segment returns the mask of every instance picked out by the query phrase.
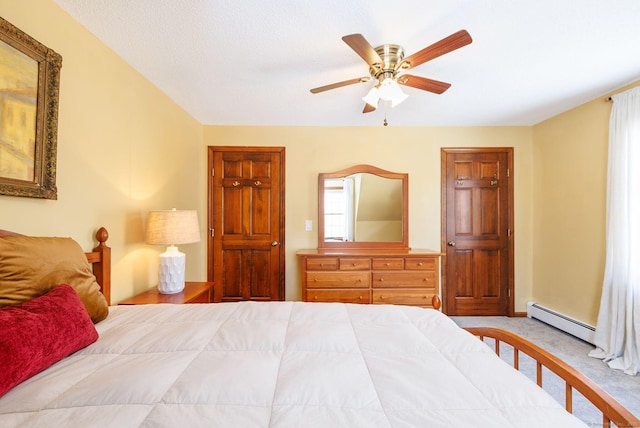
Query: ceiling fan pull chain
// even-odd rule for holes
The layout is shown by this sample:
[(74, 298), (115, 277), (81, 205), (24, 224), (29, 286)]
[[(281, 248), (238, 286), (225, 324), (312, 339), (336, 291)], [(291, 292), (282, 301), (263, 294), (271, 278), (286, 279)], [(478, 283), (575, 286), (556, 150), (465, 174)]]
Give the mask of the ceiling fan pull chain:
[(385, 103), (384, 106), (384, 117), (383, 126), (388, 126), (387, 115), (387, 103)]

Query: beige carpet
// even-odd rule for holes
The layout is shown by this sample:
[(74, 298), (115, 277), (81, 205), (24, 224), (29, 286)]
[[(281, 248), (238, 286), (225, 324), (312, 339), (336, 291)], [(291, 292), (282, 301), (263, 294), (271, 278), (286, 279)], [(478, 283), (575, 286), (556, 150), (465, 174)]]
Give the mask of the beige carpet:
[[(501, 328), (515, 333), (527, 339), (562, 359), (593, 380), (635, 415), (640, 418), (640, 376), (630, 376), (616, 370), (610, 369), (604, 362), (587, 356), (588, 352), (592, 350), (594, 346), (535, 319), (525, 318), (493, 317), (450, 317), (461, 327), (481, 326)], [(579, 394), (574, 391), (574, 414), (590, 426), (597, 427), (602, 425), (601, 414)], [(547, 372), (543, 374), (543, 387), (560, 402), (564, 404), (564, 383), (551, 373)], [(530, 358), (521, 358), (520, 368), (522, 372), (532, 379), (535, 379), (535, 364)], [(504, 345), (501, 349), (502, 357), (512, 365), (513, 359), (512, 352)]]

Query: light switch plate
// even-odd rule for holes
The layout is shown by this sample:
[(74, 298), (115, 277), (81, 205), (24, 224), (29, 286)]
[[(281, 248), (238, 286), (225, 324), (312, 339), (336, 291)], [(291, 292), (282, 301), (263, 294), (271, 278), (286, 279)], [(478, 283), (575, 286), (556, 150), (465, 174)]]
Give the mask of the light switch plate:
[(305, 220), (305, 231), (312, 231), (312, 220)]

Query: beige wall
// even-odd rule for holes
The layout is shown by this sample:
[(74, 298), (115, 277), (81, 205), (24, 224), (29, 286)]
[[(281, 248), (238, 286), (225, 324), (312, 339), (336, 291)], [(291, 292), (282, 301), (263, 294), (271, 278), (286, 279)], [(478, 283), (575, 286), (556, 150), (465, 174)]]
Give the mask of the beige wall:
[[(157, 277), (157, 255), (163, 249), (144, 245), (143, 224), (148, 210), (169, 208), (190, 209), (198, 208), (206, 189), (203, 176), (206, 165), (206, 153), (202, 146), (202, 126), (71, 18), (50, 0), (33, 0), (23, 1), (1, 0), (1, 16), (63, 57), (61, 74), (57, 166), (58, 201), (0, 196), (0, 228), (33, 235), (60, 235), (73, 237), (86, 249), (92, 248), (94, 231), (100, 226), (106, 226), (110, 233), (109, 243), (113, 249), (113, 302), (118, 301), (155, 284)], [(192, 244), (180, 248), (187, 253), (187, 279), (202, 280), (206, 274), (201, 245)]]
[[(357, 164), (371, 164), (386, 170), (409, 173), (409, 225), (410, 247), (440, 250), (440, 147), (464, 146), (469, 147), (514, 147), (515, 219), (515, 252), (516, 256), (515, 279), (516, 311), (524, 311), (532, 293), (532, 167), (532, 133), (530, 127), (466, 127), (450, 128), (344, 127), (232, 127), (204, 126), (204, 146), (242, 146), (246, 145), (265, 146), (284, 146), (286, 150), (286, 299), (297, 299), (301, 296), (298, 263), (295, 256), (296, 249), (317, 248), (317, 173), (335, 171)], [(313, 220), (314, 231), (310, 232), (303, 231), (306, 218)]]
[(607, 163), (609, 120), (612, 103), (604, 100), (609, 95), (605, 95), (534, 126), (534, 219), (533, 298), (539, 303), (592, 325), (596, 324), (604, 272)]

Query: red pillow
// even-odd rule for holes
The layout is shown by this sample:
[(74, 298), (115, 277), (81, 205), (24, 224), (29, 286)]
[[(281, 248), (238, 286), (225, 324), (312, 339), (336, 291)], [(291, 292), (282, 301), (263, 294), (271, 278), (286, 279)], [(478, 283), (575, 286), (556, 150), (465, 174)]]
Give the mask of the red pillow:
[(71, 354), (96, 341), (98, 334), (86, 310), (75, 291), (70, 285), (58, 285), (46, 294), (17, 305), (0, 308), (0, 381), (0, 397), (15, 386)]

